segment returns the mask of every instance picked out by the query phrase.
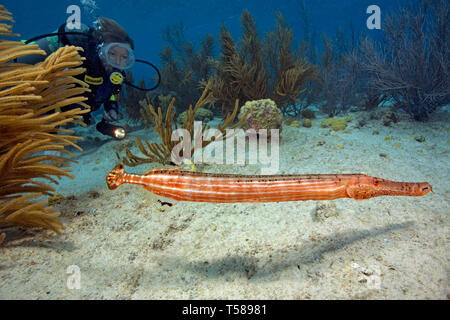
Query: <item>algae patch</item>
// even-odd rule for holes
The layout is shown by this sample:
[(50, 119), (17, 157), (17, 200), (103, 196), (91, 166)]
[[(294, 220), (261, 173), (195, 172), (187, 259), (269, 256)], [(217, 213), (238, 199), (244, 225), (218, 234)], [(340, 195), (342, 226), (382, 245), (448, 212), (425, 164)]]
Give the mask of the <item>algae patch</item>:
[(331, 128), (335, 131), (345, 130), (347, 126), (347, 120), (344, 118), (330, 118), (323, 120), (321, 123), (321, 127), (324, 128)]

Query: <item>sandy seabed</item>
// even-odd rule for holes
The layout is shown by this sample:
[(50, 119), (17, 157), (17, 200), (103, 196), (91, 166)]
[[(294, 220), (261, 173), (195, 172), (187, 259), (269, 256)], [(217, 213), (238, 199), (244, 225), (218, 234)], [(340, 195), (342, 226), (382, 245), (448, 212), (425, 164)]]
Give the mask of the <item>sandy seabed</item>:
[[(72, 168), (75, 180), (63, 179), (56, 191), (66, 198), (55, 206), (66, 228), (60, 237), (48, 231), (15, 229), (7, 230), (7, 238), (0, 248), (0, 299), (448, 299), (450, 292), (449, 282), (450, 172), (450, 125), (449, 112), (442, 110), (426, 123), (411, 122), (407, 117), (389, 127), (383, 126), (379, 120), (368, 120), (367, 124), (359, 128), (356, 123), (368, 113), (349, 113), (353, 118), (346, 133), (320, 128), (321, 117), (313, 120), (313, 128), (283, 126), (280, 148), (280, 174), (327, 173), (362, 173), (395, 181), (429, 182), (435, 191), (423, 197), (383, 197), (360, 201), (341, 199), (325, 203), (335, 208), (334, 213), (317, 220), (315, 213), (324, 202), (310, 201), (271, 203), (210, 204), (171, 201), (173, 206), (163, 206), (154, 195), (139, 186), (125, 185), (113, 191), (106, 189), (105, 176), (116, 163), (115, 151), (122, 145), (133, 146), (134, 136), (156, 138), (149, 130), (134, 131), (128, 140), (120, 142), (86, 140), (85, 150)], [(201, 165), (198, 170), (219, 173), (260, 174), (259, 166)], [(130, 172), (142, 173), (155, 165), (126, 168)], [(94, 128), (88, 128), (82, 134), (95, 136)], [(74, 280), (78, 270), (80, 275), (78, 289)], [(425, 141), (417, 142), (415, 136), (423, 136)]]

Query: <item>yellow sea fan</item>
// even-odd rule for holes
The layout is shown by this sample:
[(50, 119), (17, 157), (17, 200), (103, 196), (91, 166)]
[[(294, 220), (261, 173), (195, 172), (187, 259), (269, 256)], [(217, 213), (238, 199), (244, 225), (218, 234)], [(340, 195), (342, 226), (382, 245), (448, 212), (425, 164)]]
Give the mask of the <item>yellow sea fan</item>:
[[(33, 65), (14, 63), (13, 59), (32, 54), (46, 54), (36, 45), (26, 45), (20, 42), (1, 39), (0, 44), (0, 215), (0, 222), (15, 225), (43, 227), (59, 233), (63, 227), (56, 217), (60, 214), (48, 206), (46, 201), (34, 202), (35, 198), (54, 191), (53, 187), (41, 181), (44, 179), (54, 183), (62, 176), (72, 177), (66, 168), (73, 159), (73, 155), (63, 148), (69, 145), (79, 148), (76, 143), (81, 138), (70, 134), (74, 132), (61, 127), (70, 122), (81, 123), (82, 114), (89, 111), (89, 107), (83, 102), (88, 98), (81, 96), (88, 90), (86, 84), (72, 77), (84, 72), (84, 68), (79, 68), (83, 59), (79, 54), (80, 47), (67, 46), (59, 49), (40, 63)], [(0, 4), (0, 22), (13, 22), (11, 14)], [(6, 23), (0, 23), (0, 35), (15, 36), (11, 32), (12, 26)], [(62, 107), (77, 104), (84, 107), (62, 112), (55, 112)], [(47, 155), (42, 151), (58, 151), (67, 156)], [(3, 232), (0, 236), (0, 242), (6, 237)]]

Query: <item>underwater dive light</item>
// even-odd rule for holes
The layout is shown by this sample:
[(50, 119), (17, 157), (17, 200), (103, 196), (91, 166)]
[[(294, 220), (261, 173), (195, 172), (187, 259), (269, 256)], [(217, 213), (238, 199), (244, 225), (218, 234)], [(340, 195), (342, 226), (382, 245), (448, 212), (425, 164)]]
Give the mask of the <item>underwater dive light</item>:
[(117, 140), (121, 140), (121, 139), (125, 138), (126, 134), (126, 132), (124, 128), (122, 127), (116, 127), (118, 128), (114, 129), (114, 136)]
[(126, 132), (124, 128), (119, 126), (114, 125), (102, 120), (96, 125), (96, 129), (101, 133), (112, 137), (117, 140), (121, 140), (125, 138), (126, 136)]

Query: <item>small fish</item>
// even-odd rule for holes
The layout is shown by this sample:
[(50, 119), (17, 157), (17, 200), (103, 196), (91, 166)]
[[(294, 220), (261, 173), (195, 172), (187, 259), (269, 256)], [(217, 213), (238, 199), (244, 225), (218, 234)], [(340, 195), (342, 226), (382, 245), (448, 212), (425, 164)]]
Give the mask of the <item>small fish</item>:
[(113, 190), (122, 184), (127, 183), (140, 185), (157, 195), (180, 201), (187, 201), (221, 203), (242, 202), (268, 202), (314, 200), (332, 200), (342, 198), (352, 198), (358, 200), (381, 196), (422, 196), (433, 190), (431, 185), (426, 182), (417, 183), (413, 182), (397, 182), (360, 174), (329, 174), (307, 175), (247, 175), (217, 174), (193, 172), (176, 169), (159, 169), (151, 170), (143, 175), (129, 174), (125, 172), (123, 165), (119, 164), (105, 177), (109, 189)]

